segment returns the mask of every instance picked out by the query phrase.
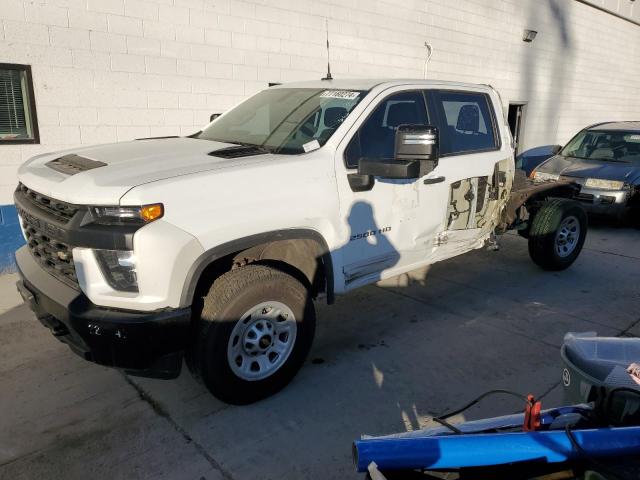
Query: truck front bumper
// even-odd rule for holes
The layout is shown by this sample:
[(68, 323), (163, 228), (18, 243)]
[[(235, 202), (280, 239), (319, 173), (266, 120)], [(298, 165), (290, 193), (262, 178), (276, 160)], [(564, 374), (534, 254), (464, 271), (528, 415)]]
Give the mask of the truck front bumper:
[(21, 279), (17, 283), (18, 291), (42, 324), (49, 328), (56, 338), (66, 344), (77, 354), (86, 360), (102, 365), (118, 368), (133, 374), (158, 378), (174, 378), (180, 374), (183, 352), (188, 342), (191, 308), (167, 309), (151, 312), (136, 312), (101, 307), (94, 304), (82, 293), (57, 279), (43, 269), (34, 259), (26, 246), (16, 251), (16, 261)]

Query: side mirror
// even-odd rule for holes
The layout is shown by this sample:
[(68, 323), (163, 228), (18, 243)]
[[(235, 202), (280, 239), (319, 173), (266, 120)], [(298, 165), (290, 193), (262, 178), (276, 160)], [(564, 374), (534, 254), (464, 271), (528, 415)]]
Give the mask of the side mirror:
[(562, 150), (562, 146), (560, 145), (554, 145), (551, 150), (553, 156), (557, 154)]
[(213, 121), (222, 115), (221, 113), (212, 113), (210, 117), (210, 121)]
[(362, 158), (359, 162), (358, 171), (358, 176), (368, 176), (385, 178), (390, 179), (412, 179), (419, 178), (420, 174), (420, 162), (415, 160), (404, 160), (388, 159), (379, 160)]
[(439, 136), (437, 127), (422, 125), (400, 125), (396, 131), (395, 144), (395, 158), (399, 160), (414, 160), (435, 162), (437, 164), (439, 153)]
[(396, 129), (394, 159), (359, 159), (358, 175), (368, 175), (391, 179), (414, 179), (425, 175), (434, 169), (438, 164), (439, 144), (438, 131), (436, 127), (424, 125), (401, 125)]

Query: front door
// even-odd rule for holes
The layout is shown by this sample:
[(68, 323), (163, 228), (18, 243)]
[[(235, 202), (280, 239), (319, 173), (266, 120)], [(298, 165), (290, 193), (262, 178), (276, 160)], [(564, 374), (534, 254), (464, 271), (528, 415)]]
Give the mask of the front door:
[(432, 239), (441, 220), (434, 214), (425, 214), (423, 197), (429, 186), (424, 184), (422, 179), (386, 179), (376, 177), (370, 189), (358, 192), (349, 184), (348, 175), (357, 173), (358, 162), (361, 158), (374, 159), (386, 159), (393, 158), (395, 147), (395, 136), (398, 125), (409, 124), (425, 125), (429, 123), (424, 91), (419, 89), (409, 90), (405, 86), (384, 91), (363, 113), (364, 121), (357, 129), (343, 140), (337, 150), (335, 158), (344, 235), (344, 243), (341, 249), (343, 271), (346, 290), (372, 282), (396, 271), (420, 258), (425, 259), (432, 246)]

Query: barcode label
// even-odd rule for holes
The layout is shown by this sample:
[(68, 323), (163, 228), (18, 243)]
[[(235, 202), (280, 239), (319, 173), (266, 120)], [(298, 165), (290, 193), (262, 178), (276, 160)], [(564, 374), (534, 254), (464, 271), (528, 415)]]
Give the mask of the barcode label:
[(340, 90), (326, 90), (320, 94), (320, 97), (327, 98), (336, 98), (349, 100), (353, 100), (357, 99), (360, 93), (356, 91)]

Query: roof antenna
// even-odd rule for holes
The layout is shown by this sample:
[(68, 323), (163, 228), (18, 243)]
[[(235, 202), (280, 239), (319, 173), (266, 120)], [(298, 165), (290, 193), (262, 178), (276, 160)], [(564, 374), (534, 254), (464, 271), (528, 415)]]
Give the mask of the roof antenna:
[(430, 60), (433, 53), (433, 48), (431, 44), (425, 41), (424, 46), (426, 47), (427, 51), (427, 55), (424, 66), (423, 77), (425, 79), (427, 79), (428, 64)]
[(327, 57), (327, 73), (326, 77), (325, 77), (320, 80), (332, 80), (332, 77), (330, 69), (330, 53), (329, 36), (328, 23), (328, 19), (325, 18), (326, 26), (326, 35)]

